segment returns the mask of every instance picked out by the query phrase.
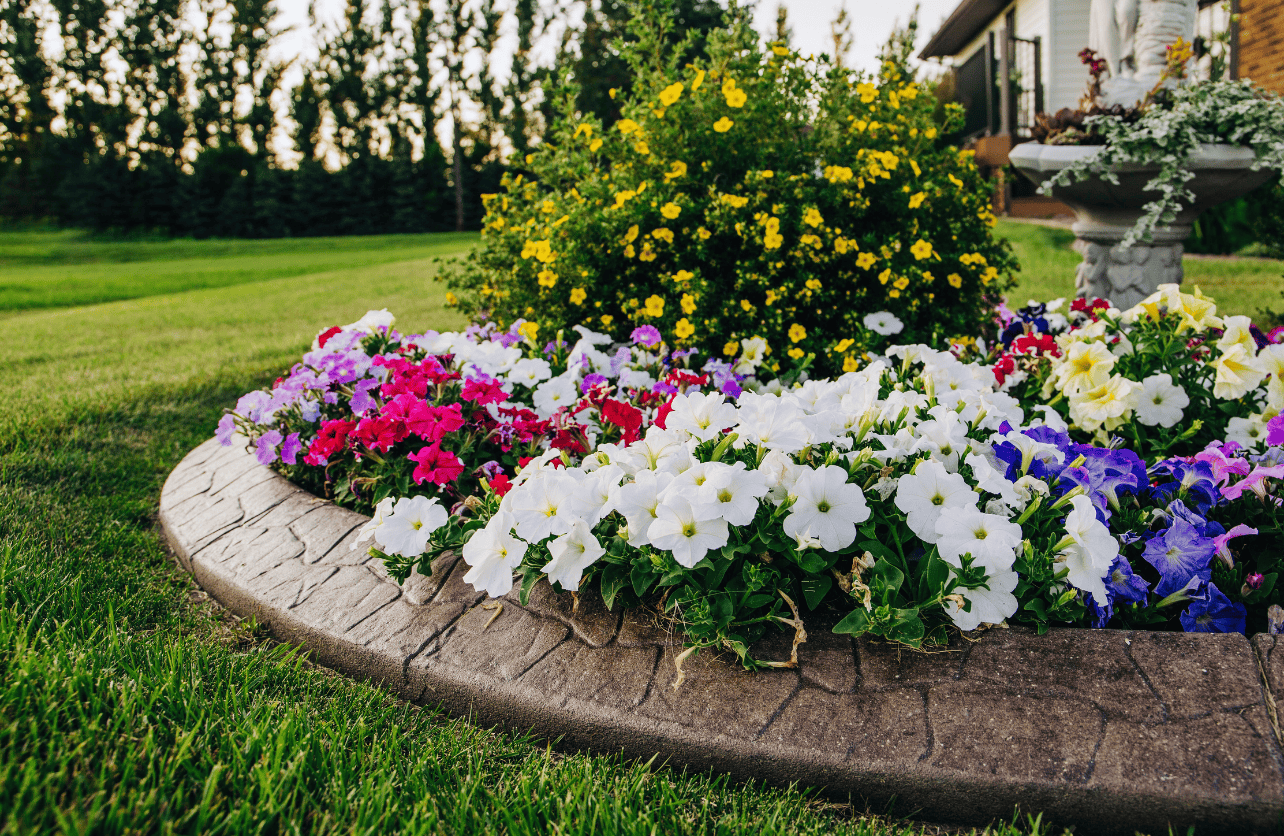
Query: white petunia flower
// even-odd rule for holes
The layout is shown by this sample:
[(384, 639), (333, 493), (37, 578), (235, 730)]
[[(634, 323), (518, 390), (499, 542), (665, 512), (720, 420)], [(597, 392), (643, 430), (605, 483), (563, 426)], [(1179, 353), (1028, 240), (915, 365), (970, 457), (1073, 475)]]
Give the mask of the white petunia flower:
[(1136, 402), (1135, 413), (1137, 419), (1140, 423), (1151, 426), (1173, 427), (1181, 421), (1184, 408), (1189, 405), (1190, 399), (1183, 388), (1173, 383), (1171, 376), (1167, 372), (1146, 377), (1142, 382), (1142, 388)]
[(370, 310), (357, 321), (342, 327), (346, 331), (353, 330), (365, 332), (371, 334), (377, 334), (382, 329), (391, 330), (395, 323), (395, 316), (385, 308), (380, 310)]
[(544, 382), (535, 389), (533, 397), (533, 402), (536, 412), (542, 417), (546, 418), (552, 416), (561, 408), (573, 405), (578, 399), (577, 385), (573, 377), (564, 374)]
[(636, 548), (649, 544), (648, 530), (655, 519), (660, 502), (659, 496), (674, 478), (672, 474), (660, 471), (642, 470), (634, 476), (634, 481), (624, 484), (618, 489), (614, 501), (614, 509), (625, 517), (628, 535), (627, 542)]
[(1265, 364), (1258, 359), (1254, 351), (1248, 348), (1242, 343), (1236, 343), (1209, 364), (1218, 370), (1214, 382), (1214, 396), (1219, 399), (1234, 400), (1241, 398), (1260, 384), (1267, 373)]
[(796, 498), (783, 524), (784, 533), (792, 538), (811, 537), (819, 539), (823, 548), (831, 552), (840, 550), (850, 545), (856, 538), (856, 525), (868, 519), (870, 512), (859, 485), (847, 483), (847, 470), (834, 464), (816, 470), (804, 469), (799, 474), (790, 493)]
[(529, 358), (516, 362), (506, 378), (512, 383), (519, 383), (529, 388), (537, 386), (541, 382), (551, 378), (551, 366), (547, 361), (537, 358)]
[(700, 441), (706, 441), (722, 435), (723, 430), (734, 425), (737, 421), (737, 409), (733, 404), (726, 402), (725, 396), (718, 392), (704, 393), (693, 392), (676, 396), (671, 403), (672, 410), (665, 422), (666, 429), (673, 431), (684, 431), (689, 433)]
[(567, 533), (558, 537), (547, 545), (552, 560), (542, 568), (550, 582), (560, 584), (564, 590), (573, 592), (578, 591), (583, 572), (604, 554), (605, 550), (597, 540), (588, 524), (582, 520), (575, 520)]
[(569, 531), (572, 522), (580, 518), (585, 508), (582, 487), (573, 472), (582, 477), (586, 474), (561, 470), (544, 470), (511, 492), (505, 499), (512, 498), (509, 507), (514, 517), (517, 535), (530, 543), (539, 543), (551, 536), (561, 535)]
[(947, 602), (946, 610), (957, 627), (962, 630), (974, 630), (982, 624), (998, 624), (1017, 612), (1018, 602), (1013, 593), (1019, 581), (1018, 575), (1014, 570), (987, 577), (988, 589), (956, 589), (957, 594), (961, 595), (970, 605), (967, 611), (953, 601)]
[(783, 397), (742, 395), (742, 400), (746, 397), (752, 397), (751, 401), (741, 406), (739, 413), (740, 423), (734, 428), (740, 437), (735, 442), (738, 448), (747, 445), (758, 446), (787, 453), (796, 453), (807, 445), (807, 433), (802, 421), (804, 413), (798, 405)]
[(741, 340), (741, 352), (734, 370), (737, 374), (751, 374), (764, 360), (768, 349), (768, 345), (765, 339), (760, 336)]
[(901, 332), (904, 328), (903, 322), (890, 312), (883, 311), (869, 314), (863, 318), (864, 327), (882, 336), (894, 335)]
[(514, 520), (510, 514), (501, 511), (490, 520), (484, 529), (476, 533), (465, 545), (462, 552), (463, 559), (471, 567), (462, 580), (493, 598), (500, 597), (511, 591), (513, 584), (513, 575), (525, 555), (527, 544), (512, 535)]
[(974, 507), (945, 508), (936, 522), (936, 533), (940, 536), (937, 545), (942, 559), (954, 566), (962, 568), (962, 556), (970, 554), (977, 566), (985, 567), (987, 574), (993, 575), (1009, 571), (1015, 561), (1017, 549), (1022, 541), (1022, 528), (1017, 524), (1009, 521), (1006, 517), (985, 513)]
[(694, 504), (695, 513), (712, 517), (720, 516), (732, 525), (742, 526), (751, 523), (757, 513), (759, 502), (768, 492), (767, 476), (758, 470), (747, 470), (742, 462), (736, 462), (734, 466), (712, 463), (708, 465), (707, 477), (696, 493)]
[(409, 558), (418, 557), (424, 553), (431, 534), (448, 523), (448, 514), (436, 499), (423, 496), (398, 498), (383, 524), (374, 531), (375, 540), (383, 552)]
[(939, 539), (936, 529), (936, 523), (945, 508), (974, 507), (978, 502), (978, 496), (960, 475), (948, 472), (941, 464), (933, 461), (924, 461), (919, 464), (914, 472), (901, 477), (898, 484), (895, 502), (897, 508), (907, 514), (907, 524), (917, 537), (927, 543), (937, 543)]
[(392, 511), (397, 498), (391, 497), (386, 497), (376, 505), (372, 518), (359, 530), (356, 538), (350, 546), (350, 551), (355, 551), (368, 540), (374, 538), (376, 532), (384, 523)]
[(1066, 535), (1058, 545), (1060, 549), (1059, 561), (1069, 568), (1068, 582), (1077, 588), (1090, 593), (1099, 606), (1105, 607), (1108, 602), (1104, 579), (1119, 552), (1119, 545), (1106, 526), (1098, 520), (1093, 504), (1087, 496), (1079, 495), (1071, 499), (1072, 508), (1065, 521)]
[(681, 497), (674, 497), (658, 507), (656, 520), (651, 524), (648, 535), (653, 547), (670, 551), (677, 562), (687, 568), (693, 568), (710, 551), (725, 546), (729, 538), (728, 522), (721, 517), (706, 518), (696, 513), (690, 502)]
[(1257, 448), (1263, 443), (1268, 434), (1266, 417), (1261, 414), (1246, 417), (1233, 417), (1229, 419), (1226, 432), (1226, 440), (1235, 442), (1246, 448)]

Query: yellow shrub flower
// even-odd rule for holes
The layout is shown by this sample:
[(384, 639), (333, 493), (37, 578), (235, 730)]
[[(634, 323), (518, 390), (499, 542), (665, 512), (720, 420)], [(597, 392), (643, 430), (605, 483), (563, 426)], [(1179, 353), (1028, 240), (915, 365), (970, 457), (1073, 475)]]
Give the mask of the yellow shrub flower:
[(613, 321), (613, 317), (610, 315), (603, 315), (599, 318), (602, 323), (603, 327), (609, 327)]
[(683, 270), (678, 270), (674, 277), (675, 281), (682, 283), (686, 283), (695, 277), (695, 274), (689, 271)]
[(766, 290), (765, 300), (765, 304), (769, 306), (773, 304), (780, 296), (775, 290)]
[(455, 294), (451, 292), (447, 292), (445, 298), (445, 303), (447, 307), (455, 307), (458, 303), (458, 299)]
[(691, 88), (693, 92), (699, 89), (702, 84), (706, 74), (703, 69), (696, 70), (696, 72), (692, 82)]
[(822, 172), (824, 177), (832, 183), (852, 181), (854, 175), (852, 169), (844, 166), (827, 166)]
[(793, 347), (787, 351), (788, 356), (795, 360), (800, 359), (806, 354), (801, 348)]
[(573, 288), (569, 297), (570, 302), (575, 305), (582, 305), (587, 297), (586, 291), (582, 288)]
[(822, 283), (819, 279), (813, 278), (808, 280), (805, 282), (805, 286), (808, 290), (817, 291), (823, 287)]
[(755, 307), (752, 303), (745, 299), (740, 299), (740, 306), (745, 312), (752, 313)]
[(902, 276), (893, 281), (893, 287), (898, 290), (903, 290), (907, 289), (909, 285), (909, 281), (908, 277)]
[(623, 243), (627, 244), (632, 242), (637, 239), (640, 230), (638, 225), (634, 224), (628, 229), (623, 239)]
[(901, 294), (900, 290), (893, 288), (888, 293), (889, 298), (894, 299), (899, 298)]
[(696, 309), (696, 297), (688, 293), (684, 293), (680, 300), (680, 306), (685, 314), (690, 315), (694, 313)]
[(917, 209), (923, 203), (926, 198), (926, 194), (923, 192), (919, 192), (912, 195), (909, 199), (908, 205), (910, 209)]
[(626, 118), (621, 120), (617, 123), (617, 127), (621, 133), (627, 135), (636, 132), (640, 132), (641, 128), (638, 123), (631, 119)]
[(592, 125), (585, 123), (578, 126), (572, 138), (577, 138), (582, 135), (590, 138), (592, 137), (593, 129)]
[(840, 254), (845, 254), (849, 249), (855, 249), (855, 243), (840, 236), (835, 239), (834, 244), (835, 251)]
[(537, 274), (537, 278), (539, 286), (549, 288), (555, 287), (558, 278), (556, 274), (548, 270), (544, 270)]
[(680, 161), (674, 161), (671, 166), (671, 170), (664, 175), (665, 181), (670, 181), (686, 175), (687, 171), (687, 164)]
[(789, 339), (794, 343), (798, 343), (806, 337), (806, 329), (801, 325), (797, 323), (793, 323), (788, 332)]
[(772, 49), (773, 53), (777, 56), (783, 57), (787, 56), (791, 53), (788, 48), (780, 45), (773, 45)]
[(719, 133), (725, 133), (729, 131), (734, 124), (734, 122), (725, 116), (715, 122), (713, 126), (714, 130)]
[(663, 89), (659, 96), (660, 102), (666, 107), (671, 106), (678, 101), (681, 96), (684, 86), (681, 82), (676, 82)]
[(681, 206), (672, 202), (668, 202), (661, 209), (661, 213), (664, 218), (671, 220), (678, 218), (681, 212)]
[(652, 295), (646, 299), (643, 312), (647, 317), (660, 318), (663, 314), (665, 304), (665, 300), (661, 297), (657, 295)]
[(842, 367), (844, 372), (847, 373), (858, 371), (860, 367), (860, 363), (858, 359), (852, 356), (844, 357), (843, 365)]
[(982, 274), (981, 279), (983, 284), (987, 285), (998, 277), (998, 272), (996, 268), (990, 265)]
[(601, 148), (603, 144), (603, 140), (599, 139), (595, 139), (590, 143), (589, 148), (590, 152), (597, 152)]
[(933, 247), (927, 240), (919, 239), (910, 247), (910, 251), (916, 260), (923, 260), (930, 257), (933, 253)]
[(952, 174), (947, 174), (947, 177), (952, 184), (957, 188), (964, 188), (964, 182), (956, 177)]
[(822, 240), (817, 236), (812, 234), (805, 234), (799, 237), (799, 242), (802, 244), (809, 245), (819, 249), (823, 244)]
[(840, 354), (844, 353), (855, 343), (854, 339), (847, 338), (838, 343), (834, 350), (835, 352)]
[(961, 288), (963, 281), (961, 275), (957, 273), (952, 273), (947, 276), (947, 281), (953, 288)]
[(697, 230), (697, 236), (702, 240), (707, 240), (713, 235), (710, 231), (703, 227), (699, 227)]
[(809, 207), (803, 215), (803, 222), (808, 225), (814, 227), (820, 226), (823, 222), (823, 217), (819, 211), (813, 207)]
[(869, 83), (861, 83), (857, 85), (856, 92), (863, 104), (869, 104), (876, 100), (878, 96), (878, 91), (876, 85)]
[(748, 198), (727, 194), (723, 194), (720, 198), (721, 201), (735, 208), (743, 208), (748, 202)]
[(650, 154), (649, 145), (644, 141), (638, 141), (634, 147), (636, 152), (641, 155), (646, 156)]
[(533, 342), (538, 334), (539, 324), (534, 321), (527, 321), (518, 327), (518, 333), (528, 341)]
[(649, 241), (644, 243), (638, 257), (642, 262), (649, 262), (655, 260), (656, 256)]
[(876, 263), (877, 259), (872, 253), (864, 252), (857, 256), (856, 261), (857, 266), (863, 270), (868, 270)]
[(625, 190), (614, 194), (615, 208), (621, 208), (627, 201), (636, 197), (636, 192), (629, 190)]
[(723, 348), (723, 354), (726, 356), (733, 356), (737, 354), (740, 347), (738, 342), (733, 339), (726, 343)]
[(685, 340), (692, 336), (695, 332), (694, 326), (684, 317), (676, 322), (674, 328), (674, 333), (678, 340)]
[(728, 106), (736, 108), (742, 107), (747, 102), (747, 95), (741, 90), (737, 88), (734, 79), (729, 77), (724, 80), (722, 87), (722, 92)]
[(673, 232), (667, 228), (660, 227), (655, 230), (650, 234), (653, 238), (672, 244), (674, 237)]

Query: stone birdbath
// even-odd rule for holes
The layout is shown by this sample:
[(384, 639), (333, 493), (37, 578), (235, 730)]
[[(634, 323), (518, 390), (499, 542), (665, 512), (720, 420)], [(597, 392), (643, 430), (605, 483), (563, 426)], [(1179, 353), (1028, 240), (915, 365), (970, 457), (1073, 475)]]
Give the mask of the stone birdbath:
[[(1158, 167), (1127, 163), (1113, 168), (1118, 184), (1096, 177), (1052, 188), (1051, 194), (1072, 208), (1076, 214), (1074, 248), (1084, 257), (1076, 273), (1076, 294), (1104, 298), (1125, 310), (1150, 295), (1162, 283), (1181, 283), (1183, 242), (1191, 233), (1194, 222), (1205, 210), (1248, 193), (1274, 176), (1272, 170), (1252, 168), (1257, 156), (1252, 148), (1226, 144), (1205, 144), (1189, 157), (1186, 166), (1196, 176), (1186, 184), (1196, 196), (1194, 203), (1183, 207), (1172, 225), (1157, 227), (1151, 239), (1126, 247), (1120, 244), (1142, 215), (1145, 206), (1158, 195), (1144, 188), (1158, 172)], [(1060, 171), (1101, 152), (1102, 146), (1044, 145), (1033, 141), (1013, 147), (1009, 158), (1016, 169), (1039, 185)]]

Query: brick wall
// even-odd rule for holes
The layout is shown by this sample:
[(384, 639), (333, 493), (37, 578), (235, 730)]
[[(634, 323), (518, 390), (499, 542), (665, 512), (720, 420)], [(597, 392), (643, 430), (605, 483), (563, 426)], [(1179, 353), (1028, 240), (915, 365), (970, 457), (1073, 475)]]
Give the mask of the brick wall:
[(1258, 85), (1284, 95), (1284, 0), (1238, 0), (1239, 21), (1238, 26), (1238, 77), (1251, 79)]

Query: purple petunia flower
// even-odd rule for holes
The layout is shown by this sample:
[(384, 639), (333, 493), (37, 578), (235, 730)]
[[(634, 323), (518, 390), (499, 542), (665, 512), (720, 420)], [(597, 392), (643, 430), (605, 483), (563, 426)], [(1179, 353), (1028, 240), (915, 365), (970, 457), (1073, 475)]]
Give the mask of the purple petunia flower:
[(651, 348), (661, 343), (662, 337), (658, 329), (651, 325), (643, 325), (634, 329), (631, 334), (632, 341), (636, 344)]
[(1106, 588), (1111, 601), (1122, 601), (1128, 603), (1145, 603), (1149, 592), (1149, 586), (1143, 578), (1133, 573), (1130, 565), (1126, 559), (1121, 556), (1117, 555), (1105, 579)]
[(728, 397), (734, 399), (738, 399), (743, 393), (743, 388), (735, 377), (733, 376), (724, 381), (719, 388), (722, 393)]
[(380, 387), (380, 380), (369, 378), (357, 383), (354, 388), (354, 393), (351, 399), (350, 404), (353, 414), (362, 415), (377, 405), (375, 400), (370, 393)]
[(281, 445), (280, 454), (282, 460), (285, 464), (292, 465), (296, 465), (298, 453), (302, 450), (303, 446), (300, 440), (299, 433), (290, 433), (284, 440)]
[(256, 443), (256, 457), (259, 464), (267, 466), (273, 463), (277, 457), (277, 448), (283, 440), (281, 433), (274, 429), (260, 436)]
[(589, 393), (594, 387), (605, 384), (609, 381), (605, 376), (597, 373), (592, 373), (585, 376), (581, 383), (580, 388), (581, 392), (585, 394)]
[(236, 433), (235, 418), (231, 413), (227, 413), (220, 419), (216, 433), (216, 437), (223, 446), (231, 446), (232, 442), (232, 437)]
[(1280, 445), (1284, 445), (1284, 412), (1269, 421), (1266, 426), (1267, 430), (1267, 444), (1271, 446)]
[(1167, 477), (1174, 480), (1150, 487), (1147, 492), (1156, 502), (1180, 496), (1188, 504), (1201, 514), (1206, 513), (1220, 502), (1221, 494), (1213, 474), (1211, 466), (1205, 462), (1188, 463), (1174, 458), (1159, 463), (1150, 469), (1151, 477)]
[(1208, 582), (1193, 591), (1191, 604), (1179, 617), (1185, 632), (1229, 633), (1234, 632), (1244, 633), (1246, 629), (1246, 607), (1240, 603), (1232, 603), (1213, 583)]
[(1187, 586), (1191, 580), (1196, 578), (1206, 581), (1211, 577), (1211, 560), (1216, 550), (1214, 540), (1201, 535), (1194, 525), (1182, 518), (1174, 518), (1168, 529), (1152, 537), (1147, 543), (1142, 556), (1161, 573), (1161, 578), (1155, 590), (1156, 594), (1162, 598)]

